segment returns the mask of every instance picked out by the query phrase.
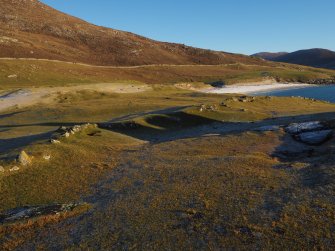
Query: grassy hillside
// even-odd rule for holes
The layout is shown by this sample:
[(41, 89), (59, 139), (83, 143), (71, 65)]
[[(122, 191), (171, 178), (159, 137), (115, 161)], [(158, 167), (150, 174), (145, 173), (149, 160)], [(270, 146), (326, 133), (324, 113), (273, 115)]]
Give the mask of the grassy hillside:
[(18, 1), (8, 0), (0, 0), (0, 57), (14, 57), (54, 59), (75, 62), (82, 62), (100, 65), (137, 65), (160, 64), (206, 64), (211, 65), (215, 64), (236, 63), (251, 63), (263, 65), (267, 63), (259, 59), (241, 55), (209, 50), (190, 47), (182, 44), (159, 42), (131, 33), (94, 25), (56, 10), (44, 4), (37, 0), (22, 0)]
[(150, 66), (128, 67), (101, 67), (61, 62), (57, 62), (42, 60), (32, 60), (24, 59), (20, 60), (0, 59), (0, 88), (15, 88), (37, 86), (56, 86), (68, 84), (85, 83), (111, 82), (124, 81), (137, 81), (152, 84), (170, 84), (182, 82), (209, 82), (222, 81), (228, 84), (250, 81), (260, 81), (267, 78), (274, 78), (281, 81), (305, 81), (318, 78), (330, 78), (335, 76), (335, 71), (296, 66), (294, 65), (274, 64), (270, 66), (247, 65), (241, 64), (234, 64), (210, 66), (199, 65), (185, 66), (162, 65)]

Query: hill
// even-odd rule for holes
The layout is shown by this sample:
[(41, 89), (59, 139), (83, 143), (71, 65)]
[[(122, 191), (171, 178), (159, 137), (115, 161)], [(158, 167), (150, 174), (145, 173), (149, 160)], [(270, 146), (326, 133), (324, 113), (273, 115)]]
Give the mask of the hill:
[(58, 11), (44, 4), (37, 0), (0, 0), (0, 57), (34, 58), (45, 59), (53, 59), (65, 61), (86, 63), (98, 65), (114, 65), (118, 66), (135, 65), (162, 64), (206, 64), (210, 65), (232, 63), (265, 64), (261, 60), (245, 56), (240, 55), (195, 48), (180, 44), (160, 42), (130, 33), (108, 28), (97, 26)]
[(282, 56), (288, 54), (287, 52), (280, 52), (276, 53), (266, 52), (262, 52), (254, 54), (251, 56), (262, 58), (266, 60), (270, 60), (271, 61), (280, 56)]
[(252, 56), (257, 56), (264, 59), (278, 62), (282, 62), (294, 64), (298, 64), (308, 66), (314, 67), (321, 68), (335, 69), (335, 52), (330, 50), (324, 49), (310, 49), (306, 50), (301, 50), (290, 53), (284, 53), (286, 54), (278, 53), (257, 53)]

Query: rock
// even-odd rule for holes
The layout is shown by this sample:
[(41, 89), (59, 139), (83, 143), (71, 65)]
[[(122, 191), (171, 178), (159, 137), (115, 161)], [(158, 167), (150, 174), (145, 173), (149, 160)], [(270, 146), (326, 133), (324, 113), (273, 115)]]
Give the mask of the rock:
[(59, 214), (59, 213), (72, 211), (79, 206), (84, 204), (75, 203), (71, 203), (73, 204), (56, 204), (37, 206), (27, 206), (19, 208), (12, 209), (8, 211), (3, 214), (0, 214), (0, 224), (5, 224), (18, 222), (24, 220), (31, 219), (42, 216), (53, 215)]
[(9, 169), (10, 172), (18, 171), (21, 169), (17, 166), (15, 166)]
[(8, 78), (15, 78), (19, 77), (15, 74), (11, 74), (13, 75), (9, 75)]
[(295, 123), (291, 124), (285, 129), (286, 131), (287, 132), (294, 135), (299, 133), (313, 131), (325, 129), (325, 126), (319, 121), (311, 121), (313, 122)]
[(239, 102), (248, 103), (246, 102), (251, 102), (255, 101), (255, 97), (249, 96), (240, 96), (238, 100)]
[(216, 111), (218, 109), (216, 105), (201, 105), (199, 110), (200, 112), (207, 111)]
[(301, 133), (296, 136), (296, 139), (306, 144), (311, 145), (319, 145), (325, 142), (331, 138), (333, 134), (333, 131), (331, 130), (320, 130), (322, 131), (317, 131), (307, 132)]
[(48, 161), (51, 159), (51, 155), (43, 155), (43, 159), (45, 160), (49, 160)]
[(262, 132), (269, 131), (279, 131), (281, 128), (281, 126), (275, 125), (268, 125), (270, 126), (265, 126), (259, 127), (253, 130), (256, 131)]
[(248, 227), (243, 227), (245, 226), (241, 227), (237, 230), (239, 231), (235, 231), (239, 234), (252, 236), (253, 235), (252, 230)]
[(57, 144), (62, 143), (60, 141), (55, 139), (51, 139), (50, 142), (53, 144)]
[(65, 133), (61, 135), (66, 138), (70, 137), (70, 133), (69, 132), (65, 132)]
[(2, 166), (0, 166), (0, 173), (4, 173), (5, 171), (4, 167)]
[(21, 152), (18, 157), (18, 161), (21, 165), (26, 166), (31, 164), (32, 160), (25, 151), (21, 151)]

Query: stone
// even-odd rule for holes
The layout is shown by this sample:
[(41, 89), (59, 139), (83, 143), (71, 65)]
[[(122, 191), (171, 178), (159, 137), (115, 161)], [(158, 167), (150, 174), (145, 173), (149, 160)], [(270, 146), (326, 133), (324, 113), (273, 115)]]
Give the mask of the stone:
[(18, 171), (21, 169), (17, 166), (15, 166), (9, 169), (10, 172)]
[(15, 74), (11, 74), (13, 75), (9, 75), (8, 78), (15, 78), (19, 77)]
[(2, 166), (0, 166), (0, 173), (4, 173), (5, 171), (4, 167)]
[(21, 151), (21, 152), (18, 157), (18, 161), (21, 165), (26, 166), (31, 164), (32, 160), (25, 151)]
[(320, 145), (328, 140), (332, 137), (333, 133), (333, 131), (331, 130), (322, 130), (318, 131), (306, 132), (298, 134), (296, 137), (297, 140), (309, 145)]
[(60, 141), (55, 139), (51, 139), (50, 142), (53, 144), (57, 144), (62, 143)]
[(66, 138), (70, 137), (70, 133), (69, 132), (65, 132), (65, 133), (61, 135)]
[(310, 121), (312, 122), (297, 123), (293, 123), (288, 126), (285, 130), (289, 133), (294, 135), (299, 133), (313, 131), (325, 129), (325, 126), (319, 121)]
[(49, 161), (51, 159), (51, 155), (43, 155), (43, 159)]

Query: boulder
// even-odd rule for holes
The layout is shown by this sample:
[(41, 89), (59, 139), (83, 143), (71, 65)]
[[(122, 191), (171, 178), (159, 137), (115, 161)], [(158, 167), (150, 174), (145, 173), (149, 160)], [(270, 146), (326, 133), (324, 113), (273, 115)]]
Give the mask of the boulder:
[(297, 135), (296, 134), (296, 139), (306, 144), (311, 145), (320, 145), (328, 140), (332, 137), (333, 133), (333, 131), (331, 130), (319, 130), (321, 131), (304, 132)]
[(18, 157), (18, 161), (21, 165), (26, 166), (31, 164), (32, 160), (25, 151), (21, 151), (21, 152)]
[(286, 127), (286, 132), (287, 132), (294, 135), (304, 132), (314, 131), (319, 130), (325, 129), (325, 125), (323, 124), (319, 121), (314, 121), (310, 122), (298, 123), (293, 123)]
[(43, 159), (49, 161), (51, 159), (51, 155), (43, 155)]
[(17, 166), (15, 166), (11, 168), (8, 170), (11, 172), (19, 171), (21, 169)]
[(5, 171), (4, 167), (2, 166), (0, 166), (0, 173), (4, 173)]
[(53, 144), (57, 144), (62, 143), (60, 141), (55, 139), (51, 139), (50, 142)]
[(70, 133), (68, 132), (64, 132), (66, 133), (62, 134), (62, 138), (63, 137), (67, 138), (70, 137)]

